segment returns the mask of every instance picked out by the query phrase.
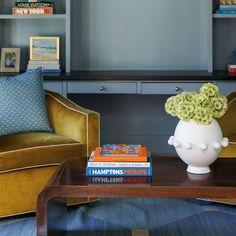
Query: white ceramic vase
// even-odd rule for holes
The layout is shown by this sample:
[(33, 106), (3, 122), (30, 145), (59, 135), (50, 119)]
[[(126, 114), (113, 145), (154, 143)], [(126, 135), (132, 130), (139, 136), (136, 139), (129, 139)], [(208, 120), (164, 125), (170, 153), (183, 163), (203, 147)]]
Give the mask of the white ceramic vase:
[(209, 165), (213, 163), (217, 158), (222, 148), (228, 146), (228, 139), (223, 137), (221, 129), (217, 121), (214, 118), (209, 125), (201, 125), (191, 120), (189, 121), (182, 121), (180, 120), (175, 130), (174, 136), (171, 136), (168, 141), (169, 145), (173, 145), (175, 148), (178, 155), (188, 166), (187, 171), (194, 174), (205, 174), (210, 172)]

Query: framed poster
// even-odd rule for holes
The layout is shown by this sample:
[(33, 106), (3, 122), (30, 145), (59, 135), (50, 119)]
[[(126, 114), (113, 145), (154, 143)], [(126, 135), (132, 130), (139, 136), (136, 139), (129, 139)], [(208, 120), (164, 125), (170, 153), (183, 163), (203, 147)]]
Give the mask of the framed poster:
[(30, 60), (41, 61), (46, 61), (59, 60), (60, 55), (59, 54), (60, 41), (59, 37), (30, 37)]
[(1, 72), (19, 72), (20, 70), (20, 48), (2, 48), (1, 53)]

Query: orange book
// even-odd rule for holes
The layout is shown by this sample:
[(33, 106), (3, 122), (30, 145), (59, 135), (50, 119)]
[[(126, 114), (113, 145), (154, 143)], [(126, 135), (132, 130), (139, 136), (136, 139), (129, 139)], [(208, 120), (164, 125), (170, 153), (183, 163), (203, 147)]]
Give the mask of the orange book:
[(146, 147), (140, 147), (139, 152), (139, 154), (137, 155), (132, 156), (132, 155), (127, 155), (118, 156), (120, 155), (111, 156), (113, 155), (105, 156), (101, 156), (100, 153), (102, 149), (102, 148), (97, 147), (99, 148), (94, 149), (96, 150), (95, 151), (93, 159), (94, 162), (147, 162), (148, 152)]
[(19, 8), (16, 7), (12, 8), (12, 14), (15, 15), (48, 15), (53, 14), (53, 9), (52, 7), (38, 8)]

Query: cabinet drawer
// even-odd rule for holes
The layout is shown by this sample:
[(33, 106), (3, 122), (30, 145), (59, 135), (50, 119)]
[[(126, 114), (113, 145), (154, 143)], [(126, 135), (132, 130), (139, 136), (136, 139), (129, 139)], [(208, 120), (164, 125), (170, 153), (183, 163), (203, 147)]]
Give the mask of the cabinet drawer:
[(55, 92), (62, 94), (63, 93), (63, 89), (62, 82), (45, 82), (44, 80), (43, 86), (44, 84), (44, 89)]
[(136, 94), (137, 92), (137, 87), (136, 82), (68, 82), (68, 93), (82, 93), (101, 94)]
[(198, 92), (200, 87), (202, 86), (202, 83), (165, 83), (153, 82), (147, 83), (149, 82), (145, 82), (143, 83), (142, 84), (142, 94), (176, 94), (180, 93), (184, 91), (194, 91)]

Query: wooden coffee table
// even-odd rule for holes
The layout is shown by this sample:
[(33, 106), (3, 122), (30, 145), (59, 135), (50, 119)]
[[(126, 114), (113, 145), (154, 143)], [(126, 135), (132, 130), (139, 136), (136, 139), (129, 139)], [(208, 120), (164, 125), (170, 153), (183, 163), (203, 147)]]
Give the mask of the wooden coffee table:
[(151, 183), (143, 184), (89, 184), (85, 176), (86, 158), (71, 158), (64, 162), (56, 171), (47, 185), (38, 197), (37, 208), (37, 236), (56, 235), (64, 235), (63, 225), (65, 229), (66, 222), (62, 222), (63, 218), (65, 221), (66, 207), (65, 202), (63, 198), (68, 197), (88, 197), (131, 198), (160, 198), (164, 197), (183, 198), (236, 198), (236, 159), (229, 158), (219, 159), (211, 166), (211, 173), (204, 175), (194, 175), (186, 172), (187, 167), (178, 157), (163, 156), (157, 157), (153, 157), (153, 174)]

